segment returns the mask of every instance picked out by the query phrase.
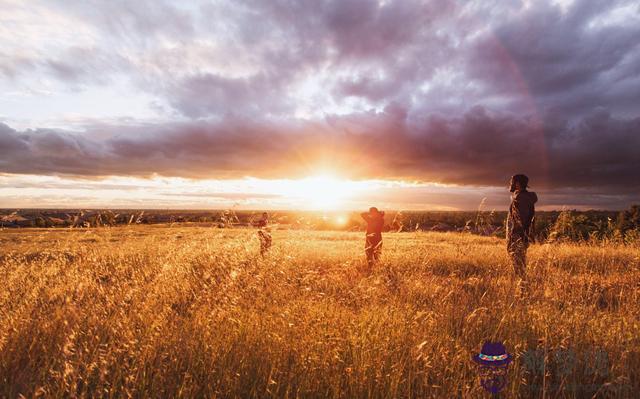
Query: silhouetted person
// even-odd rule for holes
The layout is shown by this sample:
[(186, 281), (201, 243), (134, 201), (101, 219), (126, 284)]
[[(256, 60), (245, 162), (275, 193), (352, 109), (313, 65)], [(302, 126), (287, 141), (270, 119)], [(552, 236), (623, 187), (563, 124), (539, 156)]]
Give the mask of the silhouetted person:
[(371, 266), (378, 260), (381, 252), (382, 244), (382, 231), (384, 224), (384, 212), (378, 211), (377, 207), (371, 207), (368, 212), (361, 213), (362, 218), (366, 221), (367, 225), (366, 232), (365, 251), (367, 259), (368, 265)]
[(272, 244), (272, 237), (268, 230), (268, 213), (263, 211), (262, 217), (257, 221), (253, 222), (254, 226), (259, 228), (258, 232), (258, 236), (260, 241), (260, 253), (263, 257), (267, 251), (268, 251)]
[(538, 199), (536, 193), (527, 191), (529, 178), (526, 175), (519, 174), (512, 176), (510, 184), (510, 192), (513, 192), (512, 201), (509, 209), (506, 227), (507, 250), (512, 262), (515, 274), (520, 280), (519, 284), (523, 284), (526, 280), (526, 254), (529, 243), (535, 239), (534, 235), (535, 209), (534, 205)]

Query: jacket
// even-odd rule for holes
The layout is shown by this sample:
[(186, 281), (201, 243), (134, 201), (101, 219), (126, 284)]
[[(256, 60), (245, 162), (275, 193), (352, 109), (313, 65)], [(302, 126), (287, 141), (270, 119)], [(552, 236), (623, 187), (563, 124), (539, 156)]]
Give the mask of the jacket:
[(515, 237), (522, 238), (533, 241), (535, 218), (535, 204), (538, 199), (535, 192), (530, 192), (525, 190), (521, 190), (514, 195), (509, 210), (506, 227), (507, 239), (510, 240)]

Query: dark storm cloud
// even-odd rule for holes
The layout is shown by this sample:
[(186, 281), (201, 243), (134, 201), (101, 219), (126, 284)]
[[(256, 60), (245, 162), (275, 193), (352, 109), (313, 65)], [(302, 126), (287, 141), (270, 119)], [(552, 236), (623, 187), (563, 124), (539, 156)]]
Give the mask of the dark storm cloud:
[(12, 173), (57, 174), (84, 174), (83, 172), (91, 169), (90, 165), (100, 157), (101, 144), (88, 138), (74, 134), (46, 129), (31, 130), (19, 133), (0, 122), (0, 170)]
[(16, 131), (1, 123), (0, 124), (0, 170), (8, 170), (12, 168), (12, 163), (17, 161), (19, 154), (29, 154), (30, 150), (28, 145), (22, 137)]
[(528, 91), (541, 109), (564, 113), (569, 116), (582, 115), (598, 107), (606, 107), (626, 114), (640, 99), (640, 79), (638, 74), (630, 70), (640, 62), (640, 25), (636, 23), (605, 23), (611, 12), (626, 4), (621, 1), (577, 1), (564, 13), (559, 6), (543, 2), (534, 2), (530, 9), (516, 17), (508, 19), (477, 40), (472, 47), (472, 55), (469, 59), (470, 76), (493, 85), (497, 89), (509, 92)]
[[(281, 114), (293, 111), (295, 99), (290, 97), (290, 91), (300, 78), (324, 69), (336, 75), (327, 87), (332, 98), (339, 101), (349, 97), (361, 98), (374, 105), (383, 106), (394, 100), (412, 105), (409, 113), (447, 109), (445, 102), (457, 104), (456, 111), (461, 112), (473, 105), (491, 106), (496, 96), (502, 97), (502, 107), (519, 112), (560, 111), (571, 117), (583, 116), (598, 107), (606, 107), (616, 114), (633, 115), (633, 104), (640, 99), (640, 79), (634, 68), (640, 60), (640, 47), (637, 43), (640, 25), (631, 23), (597, 25), (624, 2), (575, 2), (564, 12), (560, 6), (545, 2), (535, 2), (525, 11), (503, 3), (474, 8), (472, 3), (409, 1), (380, 2), (359, 0), (338, 1), (301, 1), (246, 2), (228, 7), (224, 24), (215, 24), (214, 32), (229, 31), (260, 67), (260, 71), (240, 82), (215, 76), (187, 75), (167, 95), (178, 110), (192, 117), (223, 114), (227, 112), (256, 112)], [(439, 71), (454, 72), (453, 82), (444, 82), (436, 77)], [(204, 78), (206, 82), (196, 96), (190, 88)], [(211, 18), (219, 17), (220, 9), (209, 8)], [(426, 94), (419, 91), (423, 84), (429, 86)], [(511, 18), (500, 18), (501, 14), (509, 11)]]
[[(378, 89), (377, 100), (387, 100), (399, 92), (406, 91), (406, 86), (416, 75), (414, 57), (409, 53), (439, 39), (426, 36), (428, 23), (442, 13), (443, 9), (417, 1), (393, 2), (381, 7), (377, 2), (357, 0), (338, 1), (295, 1), (249, 2), (202, 7), (200, 26), (209, 34), (227, 38), (243, 50), (242, 55), (229, 50), (230, 61), (235, 55), (237, 63), (248, 62), (250, 69), (258, 69), (241, 78), (231, 78), (208, 72), (183, 73), (179, 79), (171, 80), (160, 89), (177, 110), (190, 117), (200, 117), (230, 113), (285, 115), (295, 110), (296, 85), (325, 68), (332, 74), (338, 74), (341, 69), (351, 70), (355, 75), (329, 83), (327, 94), (339, 97), (354, 95), (376, 100), (376, 93), (371, 94), (359, 83), (382, 69), (390, 77), (382, 83), (382, 90)], [(432, 56), (431, 69), (436, 64)]]
[(1, 172), (11, 173), (65, 174), (86, 176), (121, 175), (149, 176), (153, 174), (202, 178), (254, 176), (259, 177), (301, 177), (327, 168), (354, 178), (399, 178), (471, 185), (503, 186), (513, 172), (528, 173), (539, 188), (569, 187), (613, 190), (619, 193), (631, 193), (640, 189), (637, 172), (640, 168), (640, 156), (636, 150), (640, 147), (640, 119), (617, 119), (604, 112), (593, 114), (574, 124), (557, 121), (552, 125), (541, 125), (530, 119), (490, 113), (479, 106), (455, 118), (432, 116), (410, 126), (402, 109), (390, 107), (384, 112), (332, 117), (312, 123), (308, 121), (247, 120), (240, 118), (230, 118), (215, 122), (198, 122), (146, 127), (110, 127), (111, 137), (99, 141), (86, 139), (92, 132), (83, 135), (44, 130), (17, 132), (3, 125), (0, 135)]
[[(601, 23), (616, 9), (631, 3), (622, 1), (574, 1), (566, 10), (551, 1), (535, 1), (525, 7), (522, 2), (498, 2), (331, 0), (285, 0), (263, 1), (247, 0), (228, 2), (179, 4), (166, 1), (54, 3), (57, 12), (68, 14), (95, 29), (96, 41), (92, 47), (59, 44), (58, 51), (20, 60), (24, 71), (35, 65), (59, 80), (74, 84), (93, 80), (98, 84), (109, 84), (111, 75), (120, 74), (143, 90), (161, 97), (177, 111), (190, 118), (235, 114), (294, 115), (300, 94), (299, 87), (308, 77), (325, 73), (322, 83), (325, 97), (316, 100), (315, 108), (322, 108), (329, 100), (340, 104), (353, 97), (379, 109), (393, 101), (410, 105), (409, 114), (439, 111), (460, 113), (475, 105), (519, 112), (560, 111), (571, 117), (584, 116), (597, 107), (605, 107), (616, 115), (636, 116), (634, 105), (640, 97), (640, 78), (637, 73), (640, 60), (640, 23)], [(7, 77), (19, 72), (18, 57), (1, 67)]]

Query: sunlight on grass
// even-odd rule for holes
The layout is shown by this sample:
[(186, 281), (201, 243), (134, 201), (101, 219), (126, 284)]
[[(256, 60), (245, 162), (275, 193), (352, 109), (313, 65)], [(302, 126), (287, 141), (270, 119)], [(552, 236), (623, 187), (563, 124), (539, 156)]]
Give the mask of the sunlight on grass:
[[(526, 386), (541, 385), (542, 378), (528, 372), (520, 356), (528, 349), (543, 348), (550, 352), (569, 347), (580, 353), (596, 346), (605, 350), (613, 361), (606, 376), (591, 376), (582, 364), (563, 380), (564, 387), (580, 384), (626, 384), (636, 391), (640, 388), (639, 250), (637, 246), (556, 244), (532, 246), (529, 259), (532, 288), (528, 301), (517, 301), (502, 239), (451, 233), (385, 233), (382, 262), (369, 272), (363, 260), (363, 234), (343, 232), (274, 231), (274, 249), (264, 258), (259, 257), (255, 230), (190, 227), (134, 226), (102, 229), (2, 231), (0, 261), (0, 397), (34, 396), (241, 397), (483, 397), (470, 356), (488, 339), (501, 339), (515, 356), (506, 391), (507, 396), (525, 395)], [(560, 365), (547, 364), (546, 386), (559, 386)], [(580, 397), (563, 387), (565, 397)]]

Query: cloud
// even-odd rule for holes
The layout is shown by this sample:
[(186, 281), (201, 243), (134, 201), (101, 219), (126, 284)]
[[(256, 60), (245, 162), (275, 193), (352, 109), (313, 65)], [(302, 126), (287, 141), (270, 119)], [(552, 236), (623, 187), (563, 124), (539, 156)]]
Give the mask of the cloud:
[(264, 75), (258, 75), (247, 78), (227, 78), (214, 74), (201, 74), (187, 77), (175, 83), (172, 92), (170, 103), (188, 117), (195, 117), (211, 115), (223, 110), (233, 113), (241, 113), (266, 114), (279, 113), (291, 109), (287, 104), (286, 98), (280, 96), (274, 82)]
[(522, 113), (560, 111), (570, 117), (581, 117), (602, 106), (615, 115), (633, 116), (640, 91), (640, 77), (635, 73), (640, 62), (638, 11), (623, 1), (574, 2), (564, 8), (551, 1), (494, 3), (474, 1), (458, 2), (346, 0), (264, 1), (247, 0), (182, 4), (168, 1), (112, 2), (84, 2), (71, 5), (66, 2), (37, 3), (31, 6), (45, 19), (79, 28), (83, 35), (71, 38), (67, 31), (29, 20), (25, 7), (13, 6), (17, 29), (24, 32), (21, 46), (9, 45), (15, 37), (0, 32), (0, 43), (8, 42), (1, 56), (1, 70), (7, 80), (26, 79), (25, 84), (34, 83), (24, 76), (46, 77), (75, 88), (79, 85), (107, 86), (117, 81), (153, 95), (187, 118), (220, 117), (229, 114), (291, 116), (302, 108), (314, 111), (314, 117), (340, 109), (355, 112), (372, 106), (379, 110), (394, 101), (409, 105), (409, 114), (440, 111), (461, 113), (474, 105)]
[[(535, 120), (490, 112), (478, 106), (455, 118), (432, 115), (413, 125), (407, 124), (407, 115), (402, 108), (388, 107), (385, 111), (327, 117), (323, 120), (249, 120), (231, 117), (218, 121), (187, 122), (156, 126), (119, 126), (103, 127), (100, 132), (74, 133), (42, 129), (19, 132), (0, 124), (0, 172), (31, 174), (61, 174), (87, 176), (146, 176), (155, 175), (206, 178), (219, 177), (236, 178), (248, 175), (269, 178), (303, 177), (329, 169), (353, 178), (396, 178), (469, 185), (503, 185), (512, 173), (527, 172), (539, 187), (609, 187), (623, 193), (640, 188), (636, 174), (640, 167), (640, 157), (635, 149), (640, 147), (640, 119), (618, 119), (603, 111), (591, 115), (574, 124), (557, 120), (554, 124), (539, 125)], [(90, 138), (96, 133), (102, 134), (102, 138)]]
[(472, 47), (468, 65), (469, 75), (492, 86), (502, 92), (513, 93), (525, 91), (530, 94), (538, 107), (544, 111), (551, 110), (570, 116), (582, 116), (598, 107), (606, 107), (617, 113), (629, 114), (631, 99), (640, 100), (640, 78), (629, 71), (630, 65), (637, 65), (640, 59), (640, 47), (637, 38), (640, 34), (640, 24), (620, 22), (599, 27), (595, 23), (625, 3), (620, 1), (609, 2), (599, 1), (574, 2), (565, 13), (559, 5), (546, 2), (534, 2), (530, 9), (497, 25), (490, 31), (476, 39)]
[[(527, 172), (538, 187), (586, 189), (602, 195), (630, 195), (640, 187), (637, 179), (639, 139), (640, 65), (640, 9), (630, 0), (575, 2), (562, 6), (553, 1), (520, 2), (450, 1), (287, 0), (214, 2), (126, 1), (98, 2), (35, 2), (28, 7), (14, 2), (3, 16), (6, 29), (0, 28), (0, 89), (33, 92), (45, 88), (55, 102), (56, 90), (97, 92), (116, 85), (123, 97), (152, 98), (157, 121), (104, 122), (80, 132), (48, 128), (61, 122), (22, 132), (0, 124), (0, 172), (95, 176), (113, 175), (207, 177), (296, 177), (331, 168), (353, 178), (414, 179), (466, 185), (502, 185), (513, 172)], [(91, 104), (103, 116), (116, 101), (104, 96)], [(34, 119), (42, 111), (34, 108)]]

